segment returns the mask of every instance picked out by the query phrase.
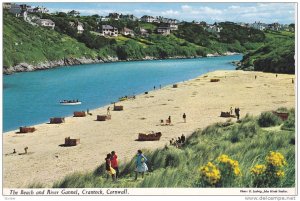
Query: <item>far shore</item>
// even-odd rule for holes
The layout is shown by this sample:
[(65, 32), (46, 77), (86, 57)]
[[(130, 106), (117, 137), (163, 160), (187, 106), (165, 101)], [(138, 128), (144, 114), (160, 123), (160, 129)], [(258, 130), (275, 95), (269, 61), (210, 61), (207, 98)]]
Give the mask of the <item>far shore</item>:
[[(181, 56), (177, 56), (165, 58), (159, 58), (147, 56), (145, 58), (141, 59), (134, 59), (120, 60), (116, 57), (110, 57), (110, 56), (106, 58), (94, 58), (96, 59), (81, 57), (83, 58), (66, 58), (54, 61), (50, 61), (40, 62), (41, 63), (35, 65), (33, 64), (29, 64), (25, 62), (19, 64), (11, 67), (4, 67), (3, 70), (3, 74), (5, 75), (9, 75), (20, 72), (30, 72), (40, 70), (45, 70), (54, 68), (70, 66), (88, 64), (96, 64), (107, 63), (118, 62), (139, 61), (160, 60), (182, 59), (204, 58), (206, 58), (202, 56), (195, 56), (189, 57)], [(238, 55), (243, 53), (233, 52), (226, 52), (222, 54), (217, 53), (209, 54), (206, 55), (206, 57), (215, 57), (225, 56)]]
[[(118, 154), (120, 164), (128, 163), (139, 148), (153, 150), (164, 147), (173, 138), (177, 138), (183, 134), (187, 136), (191, 135), (195, 130), (204, 128), (213, 123), (227, 121), (231, 118), (220, 118), (221, 111), (228, 112), (231, 108), (240, 107), (241, 118), (247, 114), (258, 115), (264, 111), (274, 110), (280, 107), (295, 108), (295, 86), (292, 82), (296, 75), (266, 73), (245, 71), (215, 71), (190, 80), (178, 83), (178, 89), (171, 85), (143, 94), (137, 95), (135, 99), (115, 103), (124, 106), (124, 111), (111, 111), (112, 119), (107, 121), (96, 121), (97, 115), (106, 114), (107, 107), (113, 108), (112, 104), (90, 111), (91, 115), (84, 117), (65, 117), (65, 123), (59, 124), (41, 124), (33, 126), (37, 129), (34, 133), (22, 134), (17, 134), (18, 130), (3, 133), (3, 188), (25, 188), (35, 183), (39, 183), (51, 188), (54, 182), (61, 180), (65, 176), (72, 173), (92, 171), (104, 162), (105, 155), (113, 150)], [(136, 141), (139, 133), (148, 133), (152, 131), (163, 133), (160, 141)], [(72, 147), (61, 146), (64, 142), (65, 137), (80, 138), (80, 145)], [(161, 120), (165, 121), (170, 115), (172, 120), (171, 125), (160, 124)], [(182, 117), (184, 112), (188, 116), (185, 124)], [(24, 147), (28, 147), (28, 153), (24, 154)], [(211, 79), (219, 79), (219, 82), (210, 82)], [(234, 117), (230, 121), (237, 121)], [(14, 148), (17, 153), (12, 154)]]

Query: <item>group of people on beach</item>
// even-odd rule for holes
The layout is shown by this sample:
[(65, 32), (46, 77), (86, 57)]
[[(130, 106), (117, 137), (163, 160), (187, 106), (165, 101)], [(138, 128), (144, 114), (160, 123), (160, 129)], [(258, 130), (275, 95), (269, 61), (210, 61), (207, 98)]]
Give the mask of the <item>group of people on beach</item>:
[[(117, 155), (115, 151), (110, 152), (112, 153), (107, 154), (107, 157), (105, 158), (106, 170), (107, 175), (107, 179), (111, 176), (113, 181), (116, 181), (119, 177), (119, 172), (118, 159)], [(147, 170), (148, 172), (148, 167), (146, 163), (147, 162), (147, 158), (144, 155), (141, 150), (138, 150), (137, 153), (136, 158), (135, 175), (135, 179), (136, 181), (139, 173), (142, 175), (142, 179), (144, 176), (144, 174)]]
[(182, 134), (181, 137), (178, 137), (177, 140), (173, 138), (170, 140), (170, 144), (171, 146), (175, 146), (176, 148), (180, 148), (185, 142), (186, 138), (184, 134)]

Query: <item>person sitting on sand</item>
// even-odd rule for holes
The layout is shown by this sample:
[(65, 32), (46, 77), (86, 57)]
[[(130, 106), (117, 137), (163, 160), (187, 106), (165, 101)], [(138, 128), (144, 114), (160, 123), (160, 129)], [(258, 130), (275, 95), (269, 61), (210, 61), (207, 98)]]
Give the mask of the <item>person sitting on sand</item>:
[(118, 161), (117, 157), (118, 158), (114, 150), (113, 152), (112, 150), (111, 155), (111, 164), (112, 168), (116, 171), (116, 179), (118, 179), (119, 175)]
[(13, 148), (13, 154), (17, 153), (16, 152), (15, 148), (14, 150)]
[(186, 123), (186, 114), (184, 113), (183, 115), (184, 123)]
[(27, 154), (28, 147), (26, 147), (24, 148), (25, 154)]
[(115, 178), (116, 172), (111, 166), (111, 154), (109, 153), (105, 159), (106, 165), (107, 178), (107, 180), (110, 174), (112, 176), (112, 180), (115, 181)]
[(143, 155), (141, 150), (138, 150), (137, 154), (136, 163), (135, 178), (136, 181), (137, 179), (138, 173), (141, 173), (142, 174), (142, 178), (144, 177), (144, 173), (149, 170), (148, 169), (146, 162), (147, 162), (147, 158)]

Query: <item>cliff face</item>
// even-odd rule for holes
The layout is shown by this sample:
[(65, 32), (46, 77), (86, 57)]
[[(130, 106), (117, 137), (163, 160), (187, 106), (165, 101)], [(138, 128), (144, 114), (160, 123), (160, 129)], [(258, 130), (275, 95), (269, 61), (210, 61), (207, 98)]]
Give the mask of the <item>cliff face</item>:
[(21, 63), (17, 65), (16, 66), (3, 68), (3, 74), (11, 74), (17, 72), (28, 72), (38, 70), (43, 70), (61, 66), (69, 66), (82, 64), (99, 63), (104, 62), (103, 60), (99, 59), (92, 59), (83, 57), (81, 58), (67, 58), (55, 61), (50, 61), (42, 62), (36, 65), (32, 65), (27, 63)]
[[(121, 60), (117, 57), (113, 57), (110, 56), (101, 58), (100, 57), (93, 59), (84, 57), (80, 58), (66, 58), (54, 61), (50, 61), (42, 62), (36, 65), (29, 64), (24, 62), (12, 67), (4, 67), (3, 70), (3, 74), (7, 74), (5, 75), (12, 74), (18, 72), (29, 72), (37, 70), (44, 70), (62, 66), (68, 66), (84, 64), (101, 63), (115, 62), (122, 61), (137, 61), (134, 59)], [(225, 52), (224, 54), (220, 54), (216, 53), (212, 54), (207, 54), (207, 57), (224, 56), (240, 54), (241, 53), (231, 52)], [(173, 57), (169, 57), (165, 59), (182, 59), (195, 58), (199, 58), (202, 56), (193, 57), (179, 56), (175, 56)], [(158, 58), (150, 56), (147, 56), (141, 60), (157, 60), (162, 58)]]

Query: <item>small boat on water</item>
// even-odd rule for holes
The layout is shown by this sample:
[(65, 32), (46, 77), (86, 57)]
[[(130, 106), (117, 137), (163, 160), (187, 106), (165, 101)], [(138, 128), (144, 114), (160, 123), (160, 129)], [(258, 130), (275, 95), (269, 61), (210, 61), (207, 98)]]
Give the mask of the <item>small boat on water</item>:
[(59, 104), (64, 105), (78, 105), (82, 103), (81, 101), (77, 100), (64, 100), (59, 102), (61, 103)]

